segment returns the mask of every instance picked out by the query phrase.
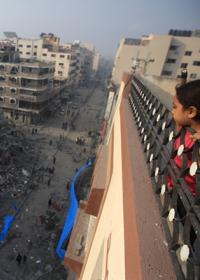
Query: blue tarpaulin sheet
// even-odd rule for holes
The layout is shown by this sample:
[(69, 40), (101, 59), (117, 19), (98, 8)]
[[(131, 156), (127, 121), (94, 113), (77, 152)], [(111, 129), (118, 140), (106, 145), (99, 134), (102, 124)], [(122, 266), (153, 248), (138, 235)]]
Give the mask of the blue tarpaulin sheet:
[(3, 243), (6, 236), (9, 230), (12, 225), (13, 221), (14, 221), (15, 217), (14, 215), (6, 215), (4, 218), (4, 225), (2, 230), (0, 234), (0, 243)]
[(77, 178), (78, 178), (82, 171), (84, 171), (84, 170), (92, 165), (92, 161), (88, 161), (87, 164), (80, 168), (76, 173), (71, 184), (70, 193), (70, 206), (67, 218), (62, 232), (57, 246), (56, 251), (60, 259), (63, 260), (65, 255), (65, 250), (62, 248), (65, 241), (68, 239), (74, 224), (76, 217), (78, 209), (78, 203), (75, 192), (75, 183)]

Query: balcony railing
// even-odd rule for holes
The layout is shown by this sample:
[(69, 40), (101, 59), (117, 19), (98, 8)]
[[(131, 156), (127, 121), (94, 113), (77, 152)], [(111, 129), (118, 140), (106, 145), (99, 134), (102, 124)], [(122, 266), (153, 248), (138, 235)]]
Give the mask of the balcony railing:
[[(187, 132), (187, 128), (183, 128), (177, 133), (176, 126), (173, 120), (171, 113), (161, 101), (161, 100), (148, 90), (138, 78), (134, 77), (132, 84), (132, 89), (129, 98), (130, 104), (144, 151), (152, 180), (155, 192), (159, 202), (169, 244), (169, 250), (170, 250), (177, 275), (177, 279), (200, 279), (200, 185), (200, 170), (199, 166), (200, 158), (199, 152), (200, 148), (200, 142), (196, 141), (192, 148), (188, 149), (184, 147), (184, 137)], [(196, 183), (196, 193), (192, 194), (185, 180), (187, 173), (195, 177)], [(173, 160), (177, 156), (182, 157), (182, 168), (178, 169)], [(180, 147), (177, 152), (174, 147), (174, 143), (179, 136), (180, 138)], [(168, 188), (169, 180), (173, 181), (173, 188)], [(188, 158), (191, 158), (192, 165), (188, 168)], [(148, 209), (149, 213), (152, 210)]]
[(21, 72), (16, 75), (23, 77), (21, 78), (25, 77), (33, 79), (42, 80), (40, 79), (51, 78), (49, 77), (53, 78), (54, 74), (52, 73), (42, 73), (26, 72)]
[(20, 94), (19, 97), (20, 100), (30, 102), (42, 102), (47, 100), (51, 98), (53, 96), (52, 92), (51, 94), (49, 93), (45, 93), (47, 94), (42, 94), (37, 96), (25, 94)]
[(43, 85), (45, 86), (37, 85), (28, 84), (26, 85), (22, 85), (21, 84), (20, 89), (24, 89), (32, 91), (43, 91), (49, 89), (49, 85)]
[(25, 77), (33, 79), (37, 79), (41, 80), (47, 78), (53, 78), (54, 74), (53, 72), (49, 73), (32, 72), (21, 72), (23, 71), (17, 72), (11, 72), (6, 69), (0, 69), (0, 75), (4, 75), (14, 77), (23, 77), (21, 78)]

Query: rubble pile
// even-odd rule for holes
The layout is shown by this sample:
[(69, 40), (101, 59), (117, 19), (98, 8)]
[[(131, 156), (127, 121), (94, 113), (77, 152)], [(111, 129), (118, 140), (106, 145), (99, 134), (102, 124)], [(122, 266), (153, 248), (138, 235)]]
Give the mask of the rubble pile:
[(13, 197), (20, 197), (26, 190), (31, 177), (36, 160), (37, 154), (32, 145), (28, 141), (22, 132), (16, 129), (14, 125), (9, 123), (5, 124), (0, 124), (0, 198)]

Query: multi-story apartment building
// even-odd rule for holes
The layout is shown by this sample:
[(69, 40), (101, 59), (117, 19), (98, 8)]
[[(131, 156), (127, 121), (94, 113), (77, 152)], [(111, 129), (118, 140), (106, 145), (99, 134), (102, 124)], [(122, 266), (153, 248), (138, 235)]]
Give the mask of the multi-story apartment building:
[(19, 53), (20, 59), (26, 60), (27, 61), (31, 61), (36, 60), (48, 62), (54, 62), (55, 64), (55, 71), (54, 76), (55, 80), (62, 81), (66, 80), (65, 81), (69, 78), (71, 58), (70, 52), (65, 49), (60, 49), (59, 46), (59, 39), (56, 37), (51, 35), (50, 37), (43, 35), (40, 39), (19, 39), (17, 40), (16, 49)]
[(93, 67), (92, 68), (95, 74), (97, 72), (99, 68), (100, 60), (101, 57), (99, 53), (97, 52), (95, 52), (93, 62)]
[(85, 47), (83, 47), (81, 48), (80, 61), (80, 83), (84, 85), (87, 84), (92, 76), (93, 72), (92, 68), (93, 64), (93, 52), (89, 49)]
[(57, 82), (60, 81), (66, 82), (66, 85), (75, 85), (88, 77), (91, 73), (92, 66), (93, 60), (93, 52), (85, 47), (80, 46), (79, 42), (70, 43), (66, 44), (60, 44), (60, 39), (52, 34), (46, 34), (42, 33), (40, 36), (40, 39), (17, 39), (16, 49), (19, 53), (20, 58), (29, 61), (36, 60), (55, 63), (55, 69), (54, 78)]
[(0, 107), (3, 108), (4, 114), (8, 118), (26, 123), (32, 123), (39, 121), (47, 111), (51, 103), (60, 90), (60, 87), (55, 89), (53, 81), (55, 68), (53, 63), (33, 62), (21, 62), (17, 63), (1, 62), (0, 65)]
[(89, 75), (91, 76), (95, 75), (97, 72), (99, 68), (100, 59), (100, 55), (96, 50), (93, 44), (88, 43), (84, 43), (83, 45), (82, 43), (82, 49), (83, 47), (86, 56), (85, 57), (85, 64), (86, 70), (88, 67)]
[(113, 81), (117, 84), (121, 82), (122, 75), (124, 71), (130, 72), (132, 68), (137, 71), (147, 75), (152, 75), (162, 77), (170, 77), (175, 78), (179, 76), (183, 68), (187, 68), (189, 79), (195, 79), (200, 78), (200, 37), (198, 32), (183, 32), (176, 30), (177, 31), (170, 30), (169, 35), (153, 35), (145, 36), (140, 39), (123, 38), (120, 43), (116, 54), (112, 76)]
[(7, 41), (0, 41), (0, 62), (7, 62), (12, 60), (16, 60), (18, 59), (18, 55), (15, 51), (15, 47), (11, 42)]
[(39, 120), (47, 110), (50, 110), (52, 100), (57, 96), (59, 92), (68, 86), (73, 86), (83, 82), (84, 83), (88, 81), (92, 73), (93, 57), (93, 52), (86, 47), (81, 46), (80, 42), (76, 41), (74, 43), (60, 44), (60, 39), (52, 34), (48, 34), (42, 33), (39, 39), (26, 39), (16, 38), (13, 40), (0, 40), (0, 107), (2, 107), (6, 117), (25, 122), (35, 122)]

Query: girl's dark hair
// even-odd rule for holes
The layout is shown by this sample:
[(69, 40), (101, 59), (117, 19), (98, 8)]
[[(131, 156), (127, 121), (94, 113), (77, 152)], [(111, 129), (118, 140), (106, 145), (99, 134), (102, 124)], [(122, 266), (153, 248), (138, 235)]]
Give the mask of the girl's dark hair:
[(200, 78), (199, 80), (195, 80), (187, 83), (178, 87), (176, 87), (176, 94), (177, 98), (184, 108), (188, 108), (191, 106), (195, 106), (193, 107), (197, 108), (197, 114), (195, 118), (193, 119), (200, 121)]

